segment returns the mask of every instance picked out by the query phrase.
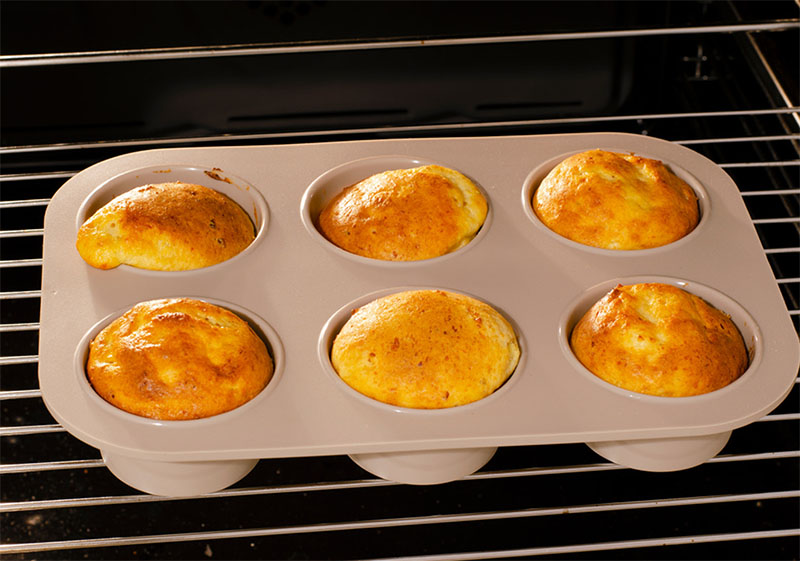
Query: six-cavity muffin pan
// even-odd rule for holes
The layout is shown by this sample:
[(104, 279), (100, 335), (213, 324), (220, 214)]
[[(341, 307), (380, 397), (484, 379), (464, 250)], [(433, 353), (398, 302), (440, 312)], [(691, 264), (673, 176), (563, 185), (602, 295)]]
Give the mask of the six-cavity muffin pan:
[[(70, 179), (52, 198), (45, 219), (39, 382), (47, 408), (70, 433), (100, 450), (110, 470), (133, 486), (152, 493), (182, 495), (218, 490), (242, 478), (258, 459), (345, 454), (376, 475), (410, 483), (436, 483), (455, 479), (484, 465), (498, 446), (584, 442), (609, 460), (643, 470), (684, 469), (708, 459), (722, 449), (731, 431), (758, 419), (778, 405), (792, 388), (800, 361), (800, 344), (737, 187), (721, 168), (688, 148), (650, 137), (604, 133), (532, 136), (361, 141), (294, 145), (149, 150), (117, 157), (92, 166)], [(87, 382), (84, 371), (88, 342), (104, 325), (140, 301), (177, 296), (200, 298), (228, 308), (245, 318), (267, 342), (277, 369), (271, 382), (257, 398), (232, 412), (196, 421), (155, 421), (121, 412), (99, 398)], [(513, 375), (497, 392), (479, 402), (443, 410), (413, 410), (384, 405), (359, 394), (338, 379), (327, 358), (333, 338), (354, 309), (380, 296), (419, 287), (462, 292), (491, 304), (513, 324), (520, 342), (521, 359)], [(714, 393), (685, 398), (660, 398), (623, 391), (596, 378), (575, 359), (568, 346), (569, 331), (581, 315), (615, 285), (649, 281), (675, 284), (728, 313), (741, 331), (750, 355), (750, 367), (739, 380)], [(660, 159), (697, 192), (701, 215), (697, 228), (681, 240), (659, 248), (629, 251), (600, 250), (566, 240), (541, 225), (529, 203), (539, 181), (566, 156), (595, 147)], [(315, 216), (339, 190), (378, 172), (432, 163), (456, 169), (474, 180), (490, 203), (486, 222), (474, 240), (452, 254), (417, 262), (386, 262), (355, 256), (331, 245), (316, 229)], [(250, 214), (259, 232), (254, 243), (240, 255), (213, 267), (187, 272), (153, 272), (125, 266), (105, 271), (89, 267), (74, 249), (78, 227), (95, 210), (119, 194), (142, 184), (175, 181), (200, 183), (228, 194)]]

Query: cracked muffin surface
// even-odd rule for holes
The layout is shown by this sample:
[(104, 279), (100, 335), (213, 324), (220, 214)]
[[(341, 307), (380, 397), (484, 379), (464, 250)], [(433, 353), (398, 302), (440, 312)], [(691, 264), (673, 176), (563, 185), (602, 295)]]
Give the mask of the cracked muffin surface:
[(111, 269), (123, 264), (148, 270), (171, 271), (191, 270), (205, 267), (225, 261), (238, 254), (250, 245), (255, 238), (255, 228), (248, 214), (234, 201), (222, 193), (201, 185), (179, 182), (143, 185), (120, 195), (95, 212), (79, 229), (76, 244), (78, 252), (87, 263), (99, 269)]
[(632, 155), (600, 150), (590, 150), (566, 158), (547, 174), (533, 194), (532, 202), (533, 210), (545, 226), (567, 239), (589, 246), (607, 249), (622, 250), (647, 249), (666, 245), (684, 237), (695, 228), (699, 220), (698, 198), (692, 188), (675, 174), (661, 161)]
[(590, 308), (574, 327), (570, 337), (570, 345), (577, 359), (596, 376), (616, 386), (639, 393), (667, 397), (680, 397), (704, 394), (724, 387), (736, 380), (747, 369), (749, 358), (741, 333), (729, 316), (695, 295), (675, 286), (659, 283), (643, 283), (624, 286), (618, 285)]
[(460, 172), (439, 165), (428, 165), (415, 168), (392, 170), (376, 174), (344, 189), (326, 205), (320, 214), (318, 224), (321, 233), (332, 243), (348, 252), (365, 257), (390, 261), (416, 261), (444, 255), (462, 247), (472, 240), (485, 221), (488, 209), (486, 199), (474, 183)]
[(90, 344), (86, 368), (87, 378), (98, 395), (119, 409), (144, 417), (163, 420), (186, 420), (203, 418), (229, 411), (251, 400), (265, 387), (272, 377), (274, 366), (265, 343), (241, 317), (226, 309), (203, 301), (186, 298), (170, 298), (139, 303), (101, 330)]

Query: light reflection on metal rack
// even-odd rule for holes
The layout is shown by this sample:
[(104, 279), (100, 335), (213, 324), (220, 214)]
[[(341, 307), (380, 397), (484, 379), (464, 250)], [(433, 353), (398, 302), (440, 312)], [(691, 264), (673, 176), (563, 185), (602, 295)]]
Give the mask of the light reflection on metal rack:
[[(632, 501), (594, 505), (579, 505), (551, 508), (533, 508), (513, 511), (464, 514), (452, 514), (373, 520), (362, 520), (354, 522), (326, 523), (287, 527), (213, 531), (117, 538), (80, 539), (30, 544), (0, 545), (0, 553), (21, 552), (34, 552), (78, 548), (224, 539), (356, 530), (450, 523), (467, 523), (479, 521), (502, 520), (571, 514), (597, 513), (654, 508), (703, 505), (744, 501), (759, 501), (800, 497), (800, 491), (793, 490), (782, 492), (755, 493)], [(714, 536), (690, 536), (678, 538), (664, 538), (656, 540), (635, 540), (623, 542), (613, 542), (613, 548), (663, 546), (665, 540), (671, 543), (696, 543), (695, 539), (722, 539), (730, 534)], [(596, 551), (610, 544), (580, 544), (571, 546), (504, 551), (503, 557), (514, 557), (526, 555), (542, 554), (556, 550), (563, 552), (575, 553), (591, 548)], [(800, 529), (783, 529), (763, 532), (748, 532), (737, 535), (735, 539), (751, 539), (771, 537), (800, 535)], [(429, 558), (433, 559), (464, 558), (472, 556), (463, 554), (449, 554), (445, 555), (412, 557), (406, 559)], [(484, 551), (477, 558), (487, 558)]]
[(321, 136), (339, 136), (359, 134), (375, 134), (396, 133), (400, 134), (474, 130), (477, 132), (485, 129), (559, 125), (652, 120), (758, 116), (796, 114), (800, 113), (800, 107), (785, 107), (785, 108), (667, 113), (565, 118), (532, 119), (509, 121), (502, 121), (399, 126), (385, 127), (369, 127), (323, 130), (244, 134), (230, 134), (196, 137), (124, 140), (109, 140), (89, 142), (40, 145), (0, 147), (0, 154), (11, 154), (97, 148), (118, 148), (140, 146), (165, 146), (178, 144), (241, 141), (256, 141), (272, 139), (295, 139)]
[(694, 35), (710, 33), (729, 33), (779, 31), (796, 28), (800, 25), (796, 19), (786, 21), (755, 24), (673, 27), (669, 28), (613, 30), (481, 37), (345, 42), (335, 42), (312, 44), (272, 45), (225, 45), (210, 47), (187, 47), (156, 49), (137, 49), (109, 51), (0, 56), (0, 68), (7, 67), (97, 63), (104, 62), (123, 62), (151, 60), (264, 55), (407, 48), (420, 48), (543, 41), (578, 40), (676, 35)]

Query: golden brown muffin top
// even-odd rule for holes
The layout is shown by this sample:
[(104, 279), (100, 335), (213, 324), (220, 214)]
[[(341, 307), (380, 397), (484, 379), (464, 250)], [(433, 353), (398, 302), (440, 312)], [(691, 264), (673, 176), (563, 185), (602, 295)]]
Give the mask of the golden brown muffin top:
[(675, 175), (660, 161), (631, 155), (599, 150), (589, 150), (569, 157), (556, 166), (542, 181), (533, 196), (533, 209), (542, 222), (553, 231), (571, 240), (594, 247), (621, 250), (645, 249), (662, 246), (682, 238), (694, 229), (699, 219), (697, 197), (691, 187)]
[(643, 283), (625, 286), (619, 285), (600, 300), (581, 318), (571, 334), (571, 346), (577, 358), (597, 376), (619, 387), (640, 393), (668, 397), (691, 396), (718, 390), (736, 380), (747, 368), (748, 356), (741, 334), (729, 316), (698, 297), (675, 286), (659, 283)]
[(417, 290), (397, 293), (374, 301), (356, 310), (336, 337), (332, 347), (331, 358), (335, 370), (346, 383), (364, 395), (385, 403), (405, 407), (425, 409), (448, 408), (473, 402), (489, 395), (502, 385), (515, 369), (520, 353), (515, 333), (510, 324), (492, 307), (471, 297), (439, 290)]
[(81, 257), (92, 266), (102, 269), (110, 269), (122, 264), (150, 270), (173, 271), (197, 269), (224, 261), (243, 251), (254, 239), (255, 233), (253, 224), (246, 212), (235, 202), (223, 194), (204, 186), (179, 182), (141, 186), (118, 196), (100, 209), (80, 227), (76, 244)]
[(257, 395), (272, 377), (273, 364), (265, 344), (243, 319), (226, 309), (201, 301), (185, 298), (152, 300), (138, 304), (103, 329), (91, 343), (86, 370), (91, 385), (102, 398), (118, 408), (136, 415), (160, 420), (183, 420), (204, 418), (231, 410), (245, 403)]
[(488, 208), (486, 200), (476, 186), (463, 174), (442, 166), (428, 165), (415, 168), (387, 171), (372, 176), (343, 190), (324, 208), (319, 217), (319, 228), (326, 238), (339, 247), (351, 253), (376, 259), (392, 261), (414, 261), (440, 256), (460, 248), (473, 238), (484, 222)]

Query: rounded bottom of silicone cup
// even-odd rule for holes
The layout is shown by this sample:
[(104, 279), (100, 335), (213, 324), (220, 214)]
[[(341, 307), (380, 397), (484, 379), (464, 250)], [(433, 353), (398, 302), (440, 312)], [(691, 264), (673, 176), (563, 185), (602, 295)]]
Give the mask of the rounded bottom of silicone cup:
[(223, 489), (237, 482), (249, 473), (257, 463), (257, 459), (207, 461), (168, 462), (147, 460), (101, 451), (106, 467), (119, 479), (133, 488), (150, 494), (173, 497), (186, 497), (206, 494)]
[(707, 435), (684, 437), (586, 443), (592, 450), (604, 458), (616, 464), (641, 471), (658, 472), (678, 471), (697, 466), (714, 457), (724, 448), (730, 437), (731, 431)]
[(488, 447), (484, 448), (476, 448), (424, 451), (350, 454), (350, 458), (358, 465), (367, 471), (383, 479), (400, 483), (416, 485), (433, 485), (454, 481), (473, 473), (485, 465), (495, 454), (497, 447)]

